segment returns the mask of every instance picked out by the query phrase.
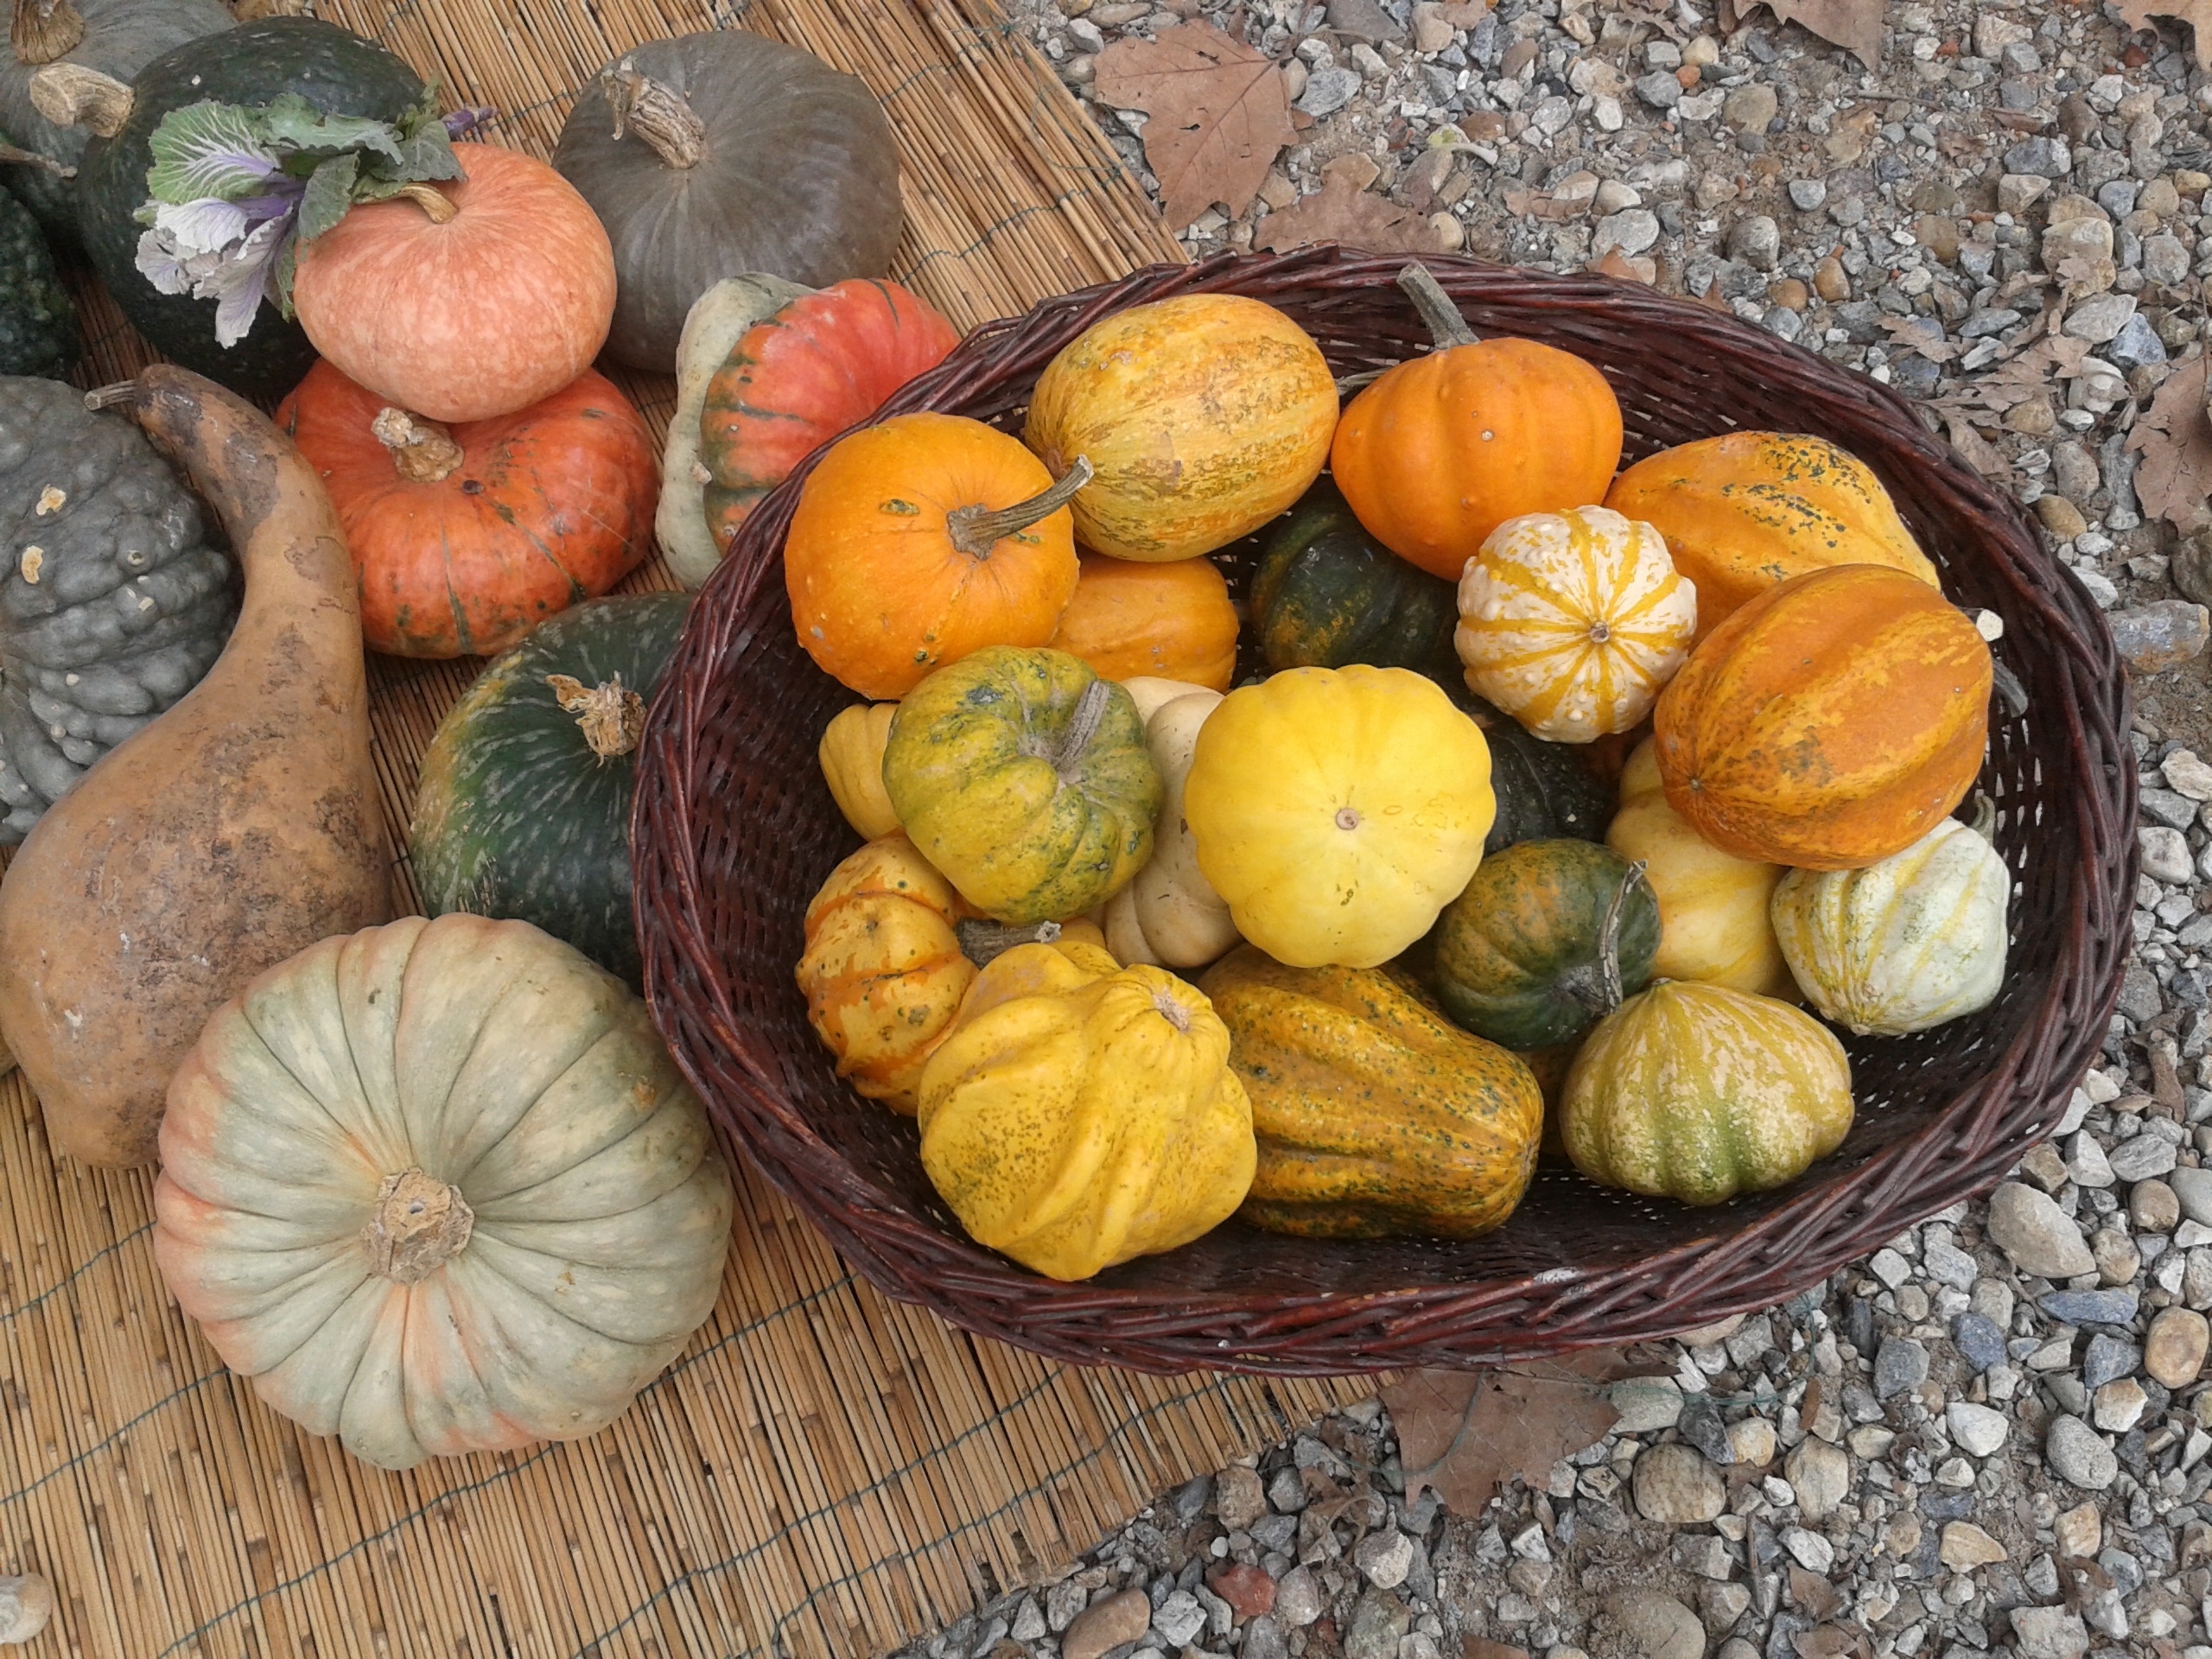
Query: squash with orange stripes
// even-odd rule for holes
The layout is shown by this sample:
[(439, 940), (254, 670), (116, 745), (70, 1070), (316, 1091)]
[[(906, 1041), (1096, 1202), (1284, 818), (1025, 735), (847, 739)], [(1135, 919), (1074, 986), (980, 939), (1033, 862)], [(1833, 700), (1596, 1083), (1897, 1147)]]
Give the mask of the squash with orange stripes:
[(1459, 582), (1455, 643), (1468, 685), (1541, 739), (1582, 744), (1637, 727), (1685, 658), (1696, 621), (1697, 597), (1694, 585), (1676, 572), (1659, 532), (1604, 507), (1588, 506), (1561, 512), (1529, 514), (1503, 523), (1489, 537)]

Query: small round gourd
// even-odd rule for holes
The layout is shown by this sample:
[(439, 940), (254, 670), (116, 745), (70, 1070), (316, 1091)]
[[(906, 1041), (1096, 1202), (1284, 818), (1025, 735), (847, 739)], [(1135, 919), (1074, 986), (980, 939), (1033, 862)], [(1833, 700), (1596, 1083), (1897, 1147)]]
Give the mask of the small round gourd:
[(1539, 739), (1512, 718), (1470, 693), (1456, 676), (1446, 687), (1480, 728), (1490, 747), (1497, 813), (1485, 842), (1485, 855), (1522, 841), (1565, 837), (1597, 842), (1604, 839), (1614, 805), (1605, 785), (1580, 761), (1581, 750)]
[[(1145, 722), (1147, 748), (1163, 782), (1163, 799), (1155, 827), (1153, 855), (1129, 884), (1108, 901), (1103, 919), (1106, 943), (1116, 959), (1125, 963), (1147, 963), (1177, 969), (1202, 969), (1236, 944), (1240, 938), (1233, 916), (1198, 865), (1196, 842), (1184, 810), (1185, 790), (1199, 732), (1224, 698), (1211, 687), (1141, 676), (1123, 683)], [(1186, 563), (1135, 569), (1176, 569), (1188, 568)]]
[(1541, 737), (1555, 742), (1584, 743), (1637, 726), (1686, 658), (1697, 612), (1696, 590), (1676, 574), (1659, 533), (1600, 506), (1519, 517), (1498, 526), (1467, 567), (1457, 593), (1460, 620), (1454, 640), (1470, 687)]
[(0, 188), (0, 376), (26, 375), (60, 378), (67, 374), (79, 359), (80, 346), (76, 308), (60, 277), (45, 236), (29, 208), (5, 190)]
[(1459, 667), (1451, 643), (1459, 616), (1453, 588), (1395, 555), (1366, 530), (1332, 484), (1325, 478), (1269, 533), (1250, 580), (1248, 596), (1255, 637), (1268, 668), (1340, 667), (1355, 663), (1458, 676)]
[(824, 779), (844, 818), (863, 838), (872, 841), (899, 830), (899, 819), (882, 782), (882, 763), (897, 703), (852, 704), (831, 719), (818, 746), (817, 757)]
[(734, 1192), (702, 1107), (662, 1046), (642, 1001), (571, 948), (524, 923), (458, 915), (405, 920), (321, 942), (264, 973), (217, 1013), (169, 1084), (155, 1198), (154, 1256), (172, 1295), (267, 1406), (381, 1468), (594, 1433), (671, 1362), (714, 1306), (728, 1240)]
[(1862, 869), (1821, 873), (1793, 869), (1774, 891), (1770, 912), (1782, 952), (1805, 996), (1824, 1016), (1860, 1034), (1898, 1035), (1929, 1028), (1989, 1006), (2003, 986), (2012, 874), (1986, 837), (1994, 813), (1988, 811), (1977, 827), (1947, 818), (1913, 846)]
[(1103, 678), (1124, 681), (1137, 677), (1185, 682), (1224, 693), (1233, 682), (1239, 623), (1221, 569), (1205, 557), (1149, 564), (1086, 553), (1081, 556), (1079, 579), (1050, 645), (1084, 660)]
[(1854, 1116), (1848, 1061), (1838, 1039), (1816, 1020), (1787, 1003), (1711, 984), (1665, 980), (1625, 1002), (1590, 1033), (1570, 1070), (1560, 1113), (1563, 1144), (1578, 1170), (1603, 1185), (1701, 1205), (1785, 1185), (1840, 1144)]

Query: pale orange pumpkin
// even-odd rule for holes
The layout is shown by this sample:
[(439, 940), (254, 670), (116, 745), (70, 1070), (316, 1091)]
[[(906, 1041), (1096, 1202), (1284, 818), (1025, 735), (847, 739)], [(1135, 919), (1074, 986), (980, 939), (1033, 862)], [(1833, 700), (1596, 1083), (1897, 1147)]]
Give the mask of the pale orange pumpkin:
[(300, 245), (292, 300), (301, 324), (320, 353), (353, 380), (410, 413), (448, 423), (486, 419), (527, 408), (567, 386), (588, 367), (606, 340), (615, 302), (615, 272), (607, 235), (582, 196), (550, 166), (516, 151), (468, 143), (455, 149), (467, 177), (442, 184), (414, 186), (391, 200), (354, 207), (329, 232)]
[(1236, 613), (1222, 572), (1205, 556), (1165, 563), (1138, 563), (1085, 552), (1076, 591), (1064, 611), (1051, 645), (1084, 660), (1101, 677), (1120, 681), (1139, 677), (1178, 680), (1225, 693), (1233, 680), (1238, 627)]

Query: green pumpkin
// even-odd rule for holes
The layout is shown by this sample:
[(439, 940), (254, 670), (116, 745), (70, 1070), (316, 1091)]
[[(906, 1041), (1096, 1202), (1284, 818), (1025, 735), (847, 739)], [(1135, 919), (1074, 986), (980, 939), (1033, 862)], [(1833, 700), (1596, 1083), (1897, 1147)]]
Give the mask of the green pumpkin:
[(1471, 1032), (1514, 1050), (1530, 1050), (1565, 1042), (1579, 1035), (1647, 982), (1661, 935), (1658, 905), (1641, 871), (1604, 846), (1576, 840), (1551, 839), (1519, 842), (1484, 859), (1467, 888), (1441, 913), (1432, 938), (1431, 970), (1439, 999), (1455, 1021)]
[(490, 665), (447, 714), (422, 762), (410, 838), (413, 866), (428, 914), (460, 911), (532, 923), (637, 986), (641, 970), (634, 929), (628, 830), (636, 744), (645, 709), (672, 653), (688, 608), (689, 594), (656, 594), (589, 601), (552, 617)]
[(1405, 667), (1457, 680), (1460, 672), (1452, 641), (1458, 618), (1455, 588), (1393, 554), (1365, 531), (1332, 484), (1324, 479), (1270, 532), (1249, 582), (1249, 601), (1253, 630), (1268, 667), (1370, 665)]
[(1128, 693), (1072, 656), (1049, 648), (987, 647), (934, 672), (906, 696), (893, 721), (883, 763), (885, 788), (911, 840), (971, 905), (999, 920), (1021, 925), (1077, 917), (1108, 899), (1135, 876), (1149, 857), (1164, 786), (1147, 749), (1142, 721)]
[(1566, 747), (1541, 739), (1469, 690), (1456, 672), (1444, 681), (1455, 700), (1481, 727), (1490, 745), (1497, 815), (1484, 844), (1485, 855), (1521, 842), (1561, 837), (1602, 842), (1617, 805), (1613, 796)]
[(74, 307), (59, 276), (44, 235), (29, 208), (6, 191), (0, 191), (0, 374), (61, 378), (79, 358), (79, 339)]

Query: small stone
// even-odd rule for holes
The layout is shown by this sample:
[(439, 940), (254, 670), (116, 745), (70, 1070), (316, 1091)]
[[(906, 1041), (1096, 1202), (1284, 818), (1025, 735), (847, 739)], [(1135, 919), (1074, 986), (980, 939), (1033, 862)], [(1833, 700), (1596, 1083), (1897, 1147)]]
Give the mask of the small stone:
[(2142, 873), (2156, 880), (2172, 887), (2188, 883), (2194, 872), (2194, 862), (2185, 838), (2179, 831), (2161, 826), (2139, 828), (2138, 833)]
[(2187, 279), (2191, 262), (2190, 246), (2171, 234), (2161, 232), (2145, 238), (2139, 265), (2147, 282), (2164, 286), (2177, 286)]
[(1634, 1650), (1647, 1659), (1703, 1659), (1707, 1636), (1701, 1621), (1676, 1599), (1656, 1592), (1637, 1590), (1621, 1593), (1611, 1599), (1607, 1608)]
[(2082, 1618), (2063, 1607), (2019, 1607), (2012, 1608), (2010, 1618), (2018, 1659), (2083, 1659), (2088, 1649), (2088, 1634)]
[(2089, 1491), (2101, 1491), (2110, 1486), (2118, 1474), (2118, 1461), (2113, 1452), (2082, 1418), (2066, 1413), (2055, 1416), (2047, 1432), (2045, 1458), (2054, 1472), (2074, 1485)]
[(2184, 1217), (2202, 1225), (2212, 1226), (2212, 1169), (2178, 1167), (2168, 1173), (2164, 1179), (2173, 1190)]
[(1888, 1399), (1913, 1388), (1927, 1379), (1929, 1358), (1923, 1344), (1911, 1338), (1891, 1338), (1882, 1343), (1877, 1355), (1874, 1375), (1876, 1398)]
[(1847, 1455), (1839, 1447), (1820, 1439), (1809, 1437), (1790, 1452), (1784, 1464), (1784, 1477), (1796, 1495), (1802, 1513), (1809, 1520), (1821, 1520), (1831, 1514), (1843, 1502), (1850, 1489), (1850, 1465)]
[(2141, 607), (2113, 613), (2107, 618), (2120, 654), (2130, 668), (2138, 674), (2157, 673), (2201, 656), (2212, 635), (2212, 613), (2204, 606), (2183, 601), (2160, 601)]
[(1661, 228), (1656, 214), (1649, 209), (1632, 208), (1599, 219), (1594, 228), (1593, 244), (1601, 251), (1610, 246), (1630, 257), (1647, 251), (1658, 242)]
[(1732, 1574), (1734, 1560), (1726, 1541), (1712, 1534), (1693, 1534), (1678, 1537), (1672, 1550), (1676, 1561), (1686, 1572), (1707, 1580), (1726, 1580)]
[(1633, 84), (1634, 90), (1639, 99), (1651, 108), (1661, 110), (1672, 110), (1681, 102), (1683, 89), (1680, 81), (1673, 73), (1662, 70), (1654, 70), (1637, 79)]
[(1061, 1641), (1062, 1659), (1100, 1659), (1112, 1649), (1138, 1641), (1152, 1625), (1152, 1606), (1143, 1590), (1130, 1588), (1108, 1597), (1086, 1609), (1067, 1629)]
[(2202, 1372), (2212, 1330), (2204, 1315), (2184, 1307), (2171, 1306), (2160, 1310), (2152, 1319), (2145, 1341), (2143, 1369), (2152, 1379), (2169, 1389), (2180, 1389), (2195, 1382)]
[(1406, 32), (1377, 0), (1326, 0), (1326, 17), (1328, 29), (1350, 39), (1372, 43), (1403, 44), (1407, 38)]
[(2143, 1231), (2161, 1236), (2170, 1235), (2181, 1218), (2179, 1202), (2171, 1186), (2163, 1179), (2147, 1179), (2134, 1185), (2129, 1194), (2129, 1214), (2135, 1225)]
[(2141, 1385), (2130, 1376), (2107, 1382), (2095, 1389), (2091, 1402), (2093, 1421), (2098, 1430), (2122, 1434), (2136, 1427), (2147, 1406), (2147, 1396)]
[(1822, 178), (1792, 180), (1787, 186), (1787, 192), (1793, 206), (1800, 211), (1808, 213), (1817, 211), (1825, 204), (1827, 194), (1827, 183)]
[(1411, 1626), (1411, 1611), (1391, 1591), (1372, 1587), (1363, 1592), (1355, 1605), (1342, 1643), (1345, 1659), (1397, 1659), (1399, 1645)]
[(1207, 1586), (1242, 1619), (1249, 1619), (1272, 1611), (1277, 1604), (1278, 1585), (1259, 1567), (1240, 1563), (1230, 1563), (1216, 1567), (1206, 1575)]
[(1452, 43), (1455, 33), (1451, 23), (1443, 15), (1441, 6), (1425, 3), (1413, 7), (1414, 49), (1423, 56), (1433, 56), (1446, 50)]
[(1896, 1433), (1883, 1423), (1876, 1422), (1859, 1425), (1852, 1430), (1846, 1439), (1851, 1452), (1863, 1460), (1876, 1461), (1887, 1456), (1897, 1439)]
[(2084, 300), (2068, 315), (2063, 330), (2069, 336), (2099, 346), (2113, 339), (2135, 314), (2137, 302), (2133, 296), (2105, 292)]
[[(1683, 1394), (1672, 1377), (1641, 1377), (1626, 1379), (1613, 1384), (1609, 1392), (1609, 1402), (1617, 1414), (1616, 1430), (1622, 1434), (1644, 1434), (1674, 1427), (1683, 1408)], [(2212, 1186), (2212, 1173), (2207, 1173), (2208, 1186)]]
[(1961, 1520), (1945, 1524), (1940, 1539), (1939, 1557), (1943, 1564), (1955, 1571), (1966, 1572), (2008, 1559), (2008, 1554), (2003, 1545), (1980, 1527)]
[(2094, 1501), (2083, 1503), (2057, 1516), (2053, 1527), (2060, 1556), (2085, 1560), (2093, 1558), (2101, 1548), (2102, 1534), (2101, 1513)]
[(2036, 514), (2045, 529), (2058, 541), (2070, 541), (2084, 533), (2088, 528), (2085, 517), (2075, 505), (2063, 495), (2053, 493), (2039, 497), (2034, 505)]
[(1779, 1541), (1794, 1560), (1808, 1571), (1824, 1575), (1833, 1568), (1834, 1559), (1834, 1546), (1824, 1535), (1803, 1528), (1788, 1528), (1779, 1533)]
[(18, 1575), (0, 1575), (0, 1645), (31, 1643), (46, 1628), (54, 1610), (55, 1599), (50, 1581), (39, 1573), (29, 1573)]
[(1722, 105), (1721, 118), (1726, 124), (1740, 131), (1764, 133), (1778, 112), (1778, 97), (1772, 86), (1753, 80), (1728, 92)]
[(1852, 292), (1848, 274), (1840, 261), (1832, 255), (1824, 258), (1815, 268), (1813, 279), (1814, 290), (1827, 303), (1836, 304), (1848, 301)]
[(2130, 318), (2115, 337), (2106, 346), (2103, 355), (2123, 371), (2165, 363), (2167, 351), (2150, 318), (2139, 311)]
[(1257, 1473), (1253, 1469), (1233, 1465), (1221, 1471), (1216, 1481), (1214, 1499), (1216, 1516), (1224, 1531), (1245, 1531), (1268, 1512), (1265, 1491)]
[(1688, 1401), (1676, 1428), (1682, 1440), (1698, 1450), (1717, 1465), (1725, 1466), (1732, 1460), (1732, 1448), (1719, 1403), (1701, 1394)]
[(1724, 1510), (1726, 1497), (1724, 1483), (1719, 1471), (1695, 1448), (1677, 1442), (1650, 1446), (1636, 1458), (1631, 1486), (1638, 1511), (1645, 1519), (1672, 1524), (1700, 1524), (1712, 1521)]
[(2091, 1337), (2083, 1359), (2083, 1384), (2093, 1391), (2106, 1383), (2133, 1374), (2141, 1360), (2139, 1351), (2132, 1343), (2108, 1333), (2100, 1332)]
[(2058, 1281), (2094, 1271), (2096, 1265), (2091, 1251), (2073, 1223), (2049, 1196), (2018, 1182), (2009, 1182), (1997, 1187), (1989, 1202), (1988, 1236), (2019, 1271)]
[(1998, 195), (1999, 210), (2018, 218), (2024, 215), (2050, 188), (2050, 180), (2039, 176), (2007, 174), (2000, 177)]
[(1291, 1629), (1301, 1629), (1314, 1623), (1320, 1616), (1323, 1605), (1319, 1586), (1309, 1567), (1300, 1564), (1286, 1572), (1274, 1588), (1274, 1616), (1278, 1623)]
[(1742, 1637), (1734, 1637), (1724, 1643), (1714, 1659), (1761, 1659), (1759, 1649), (1754, 1643)]
[(1048, 1629), (1056, 1633), (1064, 1632), (1085, 1609), (1088, 1596), (1081, 1586), (1069, 1579), (1050, 1586), (1046, 1593), (1046, 1617)]
[(2117, 1288), (2092, 1291), (2063, 1291), (2050, 1293), (2039, 1299), (2038, 1305), (2051, 1319), (2071, 1325), (2126, 1325), (2134, 1319), (2138, 1305), (2137, 1294), (2132, 1290)]
[(1363, 1537), (1353, 1551), (1354, 1563), (1370, 1583), (1382, 1589), (1391, 1589), (1404, 1582), (1412, 1565), (1414, 1546), (1405, 1534), (1393, 1526)]
[(1953, 1440), (1964, 1451), (1978, 1459), (1992, 1456), (2003, 1446), (2009, 1434), (2009, 1422), (2003, 1414), (1987, 1407), (1966, 1402), (1952, 1402), (1946, 1408), (1946, 1421)]
[(1242, 1644), (1239, 1649), (1240, 1659), (1288, 1659), (1288, 1649), (1284, 1634), (1277, 1620), (1272, 1617), (1262, 1616), (1252, 1620), (1246, 1625)]
[(1754, 1416), (1743, 1419), (1729, 1426), (1727, 1437), (1734, 1464), (1752, 1468), (1764, 1468), (1773, 1461), (1778, 1451), (1778, 1437), (1774, 1425), (1763, 1418)]
[(1185, 1590), (1174, 1590), (1153, 1611), (1150, 1627), (1166, 1640), (1169, 1650), (1178, 1650), (1195, 1640), (1206, 1624), (1205, 1611), (1193, 1594)]
[(2052, 180), (2065, 178), (2072, 166), (2070, 148), (2063, 137), (2040, 135), (2013, 144), (2004, 153), (2004, 173)]
[(2139, 1135), (2119, 1144), (2107, 1157), (2112, 1172), (2120, 1181), (2129, 1184), (2168, 1174), (2176, 1166), (2176, 1150), (2172, 1143), (2156, 1135)]
[(1771, 270), (1776, 266), (1780, 247), (1779, 228), (1770, 215), (1750, 214), (1738, 219), (1730, 230), (1727, 248), (1730, 257), (1758, 270)]
[(1363, 81), (1357, 72), (1338, 64), (1312, 71), (1306, 86), (1296, 101), (1296, 108), (1318, 119), (1331, 115), (1348, 105), (1359, 91)]
[(1049, 1628), (1046, 1613), (1033, 1596), (1022, 1603), (1015, 1616), (1009, 1633), (1015, 1641), (1026, 1643), (1036, 1642), (1046, 1635)]
[(1303, 1510), (1308, 1500), (1299, 1471), (1294, 1468), (1283, 1468), (1277, 1472), (1268, 1484), (1268, 1497), (1274, 1510), (1287, 1514), (1294, 1514)]
[(1976, 1375), (2004, 1363), (2007, 1357), (2003, 1332), (1993, 1321), (1980, 1313), (1971, 1311), (1960, 1313), (1953, 1325), (1954, 1343)]

